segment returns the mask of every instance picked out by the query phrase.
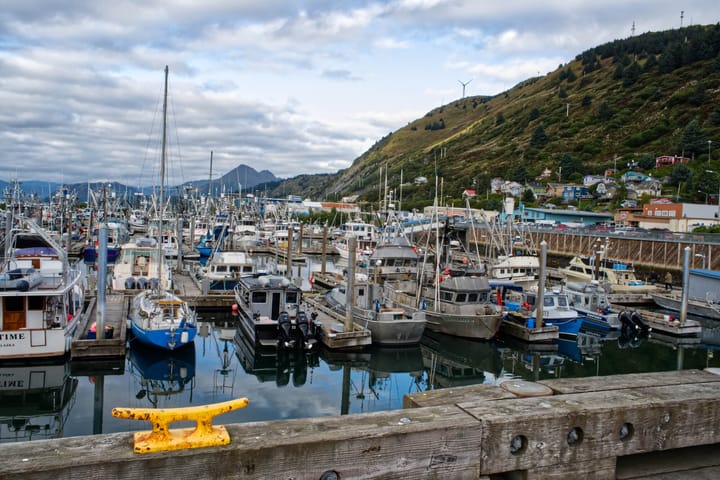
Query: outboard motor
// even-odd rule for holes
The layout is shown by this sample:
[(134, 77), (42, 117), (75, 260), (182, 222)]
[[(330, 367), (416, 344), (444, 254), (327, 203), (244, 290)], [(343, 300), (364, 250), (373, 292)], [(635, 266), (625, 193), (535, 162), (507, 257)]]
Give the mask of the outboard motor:
[(289, 315), (285, 310), (279, 314), (278, 321), (278, 336), (279, 346), (282, 348), (294, 348), (295, 344), (292, 333), (292, 326), (291, 321)]
[(626, 310), (622, 310), (617, 316), (621, 323), (621, 333), (626, 336), (633, 334), (637, 330), (634, 322), (633, 322), (631, 313)]
[(130, 290), (135, 289), (136, 287), (136, 283), (134, 277), (127, 277), (124, 283), (125, 289)]
[(296, 330), (296, 334), (298, 341), (302, 342), (306, 341), (309, 336), (310, 330), (310, 326), (308, 317), (304, 311), (300, 311), (297, 313), (296, 322), (297, 326)]
[(650, 332), (650, 327), (642, 321), (642, 316), (637, 311), (633, 311), (630, 317), (631, 321), (639, 332), (646, 333)]

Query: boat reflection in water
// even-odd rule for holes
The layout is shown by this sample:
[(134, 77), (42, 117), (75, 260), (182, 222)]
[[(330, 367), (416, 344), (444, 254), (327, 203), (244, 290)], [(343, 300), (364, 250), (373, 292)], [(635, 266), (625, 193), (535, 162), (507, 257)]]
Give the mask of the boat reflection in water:
[[(171, 407), (184, 406), (192, 402), (196, 362), (195, 345), (191, 343), (177, 350), (164, 350), (150, 347), (143, 345), (138, 342), (133, 342), (129, 351), (129, 372), (134, 376), (139, 387), (135, 397), (139, 400), (146, 399), (154, 407)], [(179, 398), (183, 392), (189, 394), (189, 399)]]
[(486, 383), (493, 383), (500, 372), (500, 359), (496, 344), (492, 342), (467, 339), (456, 337), (434, 332), (426, 331), (421, 344), (423, 362), (428, 374), (429, 389), (445, 388)]
[(62, 437), (65, 424), (74, 403), (74, 396), (79, 381), (70, 376), (69, 363), (51, 365), (4, 366), (0, 367), (0, 443), (56, 438)]
[(419, 345), (411, 346), (385, 347), (372, 346), (365, 350), (356, 352), (322, 351), (322, 358), (331, 370), (343, 370), (340, 415), (372, 411), (398, 409), (402, 407), (402, 398), (405, 394), (424, 390), (425, 383), (421, 349)]
[(255, 344), (248, 341), (241, 329), (237, 328), (234, 339), (236, 355), (245, 372), (256, 377), (261, 382), (275, 382), (278, 387), (283, 387), (291, 383), (295, 387), (302, 387), (308, 380), (308, 370), (319, 366), (319, 354), (317, 350), (308, 351), (300, 349), (279, 349), (255, 348)]

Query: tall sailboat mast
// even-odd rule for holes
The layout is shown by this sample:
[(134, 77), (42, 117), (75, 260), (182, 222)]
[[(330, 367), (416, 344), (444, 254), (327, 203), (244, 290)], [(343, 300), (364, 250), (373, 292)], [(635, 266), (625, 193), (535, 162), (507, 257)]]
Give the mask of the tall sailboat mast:
[(164, 211), (164, 186), (165, 178), (166, 156), (166, 138), (167, 116), (167, 100), (169, 67), (166, 64), (165, 69), (163, 108), (163, 119), (160, 175), (159, 202), (158, 235), (158, 279), (162, 279), (162, 258), (164, 254), (162, 240), (162, 234)]

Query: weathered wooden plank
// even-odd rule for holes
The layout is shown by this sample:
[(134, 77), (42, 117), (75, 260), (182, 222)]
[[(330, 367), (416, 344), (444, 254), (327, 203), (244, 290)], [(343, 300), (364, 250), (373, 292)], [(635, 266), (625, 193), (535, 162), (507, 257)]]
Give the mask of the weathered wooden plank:
[(654, 386), (661, 386), (713, 382), (720, 382), (720, 376), (699, 370), (680, 370), (676, 371), (655, 372), (631, 374), (623, 374), (607, 376), (542, 380), (538, 382), (547, 385), (557, 393), (563, 394), (602, 391)]
[(424, 479), (429, 478), (477, 479), (480, 475), (478, 468), (478, 456), (482, 429), (479, 423), (456, 407), (441, 406), (409, 410), (334, 417), (227, 425), (233, 443), (222, 447), (136, 455), (132, 453), (132, 435), (128, 433), (71, 438), (5, 445), (0, 450), (0, 462), (3, 466), (2, 477), (7, 480), (60, 480), (82, 478), (88, 480), (114, 478), (147, 478), (242, 479), (257, 478), (280, 479), (318, 479), (326, 471), (336, 471), (340, 478)]
[[(661, 479), (691, 478), (695, 480), (699, 480), (703, 478), (714, 479), (720, 478), (720, 445), (716, 444), (659, 452), (655, 452), (621, 457), (617, 460), (616, 479)], [(702, 469), (715, 475), (704, 477), (698, 475), (698, 471)]]
[(586, 461), (580, 461), (565, 465), (554, 465), (550, 467), (546, 467), (530, 468), (525, 474), (523, 480), (552, 480), (556, 479), (561, 480), (575, 479), (590, 480), (604, 480), (615, 479), (616, 465), (617, 461), (615, 457)]
[[(587, 461), (636, 453), (720, 442), (720, 430), (715, 428), (720, 418), (720, 382), (631, 389), (506, 400), (493, 402), (475, 402), (458, 405), (483, 423), (481, 471), (486, 474)], [(573, 444), (572, 436), (578, 438)]]
[(455, 404), (477, 400), (488, 401), (510, 398), (515, 398), (515, 395), (495, 385), (475, 385), (456, 388), (450, 388), (406, 394), (403, 398), (403, 409)]

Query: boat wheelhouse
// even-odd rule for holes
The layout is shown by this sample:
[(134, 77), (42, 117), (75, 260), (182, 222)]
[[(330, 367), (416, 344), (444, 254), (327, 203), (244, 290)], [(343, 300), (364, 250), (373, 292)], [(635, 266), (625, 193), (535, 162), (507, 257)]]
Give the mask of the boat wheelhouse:
[(75, 265), (70, 265), (62, 247), (58, 245), (32, 221), (24, 219), (25, 224), (42, 240), (45, 246), (23, 246), (20, 236), (12, 232), (6, 244), (6, 258), (0, 276), (6, 278), (5, 289), (0, 290), (0, 361), (31, 362), (37, 360), (64, 357), (69, 353), (73, 337), (84, 307), (85, 281), (84, 271)]
[(248, 343), (261, 347), (280, 349), (300, 348), (308, 350), (313, 348), (316, 343), (319, 330), (314, 323), (302, 309), (302, 292), (300, 288), (292, 284), (287, 278), (275, 275), (258, 275), (249, 277), (241, 277), (234, 289), (234, 293), (239, 315), (239, 325)]

